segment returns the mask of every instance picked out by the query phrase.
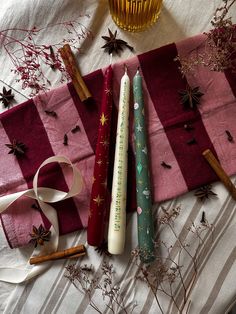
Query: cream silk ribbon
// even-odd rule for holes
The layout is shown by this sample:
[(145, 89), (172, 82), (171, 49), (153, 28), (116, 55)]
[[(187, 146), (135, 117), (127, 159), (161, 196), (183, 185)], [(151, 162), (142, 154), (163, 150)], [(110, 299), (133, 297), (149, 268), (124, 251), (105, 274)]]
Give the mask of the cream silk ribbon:
[[(41, 209), (51, 224), (51, 229), (50, 227), (51, 234), (50, 241), (41, 247), (40, 255), (48, 254), (56, 251), (58, 247), (59, 237), (59, 232), (57, 212), (51, 205), (47, 204), (61, 201), (74, 196), (81, 192), (82, 186), (82, 178), (80, 173), (76, 167), (72, 165), (69, 159), (63, 156), (54, 156), (47, 159), (41, 164), (34, 177), (33, 182), (33, 188), (28, 190), (7, 195), (0, 197), (0, 213), (4, 212), (8, 207), (20, 197), (25, 196), (37, 200)], [(41, 168), (46, 165), (57, 161), (60, 164), (66, 164), (71, 167), (73, 174), (73, 178), (71, 188), (67, 193), (65, 192), (50, 188), (38, 187), (38, 179)], [(29, 263), (24, 267), (0, 267), (0, 281), (4, 281), (12, 283), (20, 283), (28, 280), (38, 275), (44, 271), (50, 266), (51, 262), (48, 262), (34, 266), (30, 265)], [(38, 251), (34, 250), (32, 257)]]

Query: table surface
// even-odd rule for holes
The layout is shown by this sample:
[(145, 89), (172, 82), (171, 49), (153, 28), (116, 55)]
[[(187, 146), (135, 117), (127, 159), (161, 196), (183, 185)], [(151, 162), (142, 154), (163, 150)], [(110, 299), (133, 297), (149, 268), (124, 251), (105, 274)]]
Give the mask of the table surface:
[[(208, 223), (213, 223), (215, 230), (212, 239), (206, 237), (207, 249), (202, 248), (203, 257), (199, 266), (199, 277), (191, 293), (191, 303), (189, 313), (225, 313), (233, 302), (236, 295), (235, 275), (236, 271), (235, 258), (235, 241), (236, 231), (235, 204), (221, 183), (217, 182), (213, 187), (219, 198), (202, 203), (196, 200), (192, 192), (162, 204), (168, 209), (181, 203), (181, 212), (176, 222), (176, 231), (183, 241), (190, 242), (194, 240), (186, 229), (193, 222), (199, 222), (203, 211), (207, 213)], [(82, 40), (80, 44), (81, 52), (79, 59), (80, 71), (85, 74), (108, 65), (109, 57), (100, 49), (104, 42), (101, 36), (106, 35), (108, 27), (114, 32), (117, 28), (109, 14), (107, 1), (84, 0), (60, 0), (54, 1), (8, 0), (1, 3), (0, 18), (0, 30), (15, 28), (30, 29), (35, 25), (40, 27), (76, 19), (91, 30), (93, 37)], [(65, 267), (69, 261), (58, 261), (40, 277), (26, 284), (16, 285), (4, 283), (0, 283), (0, 313), (96, 313), (89, 304), (88, 298), (78, 291), (64, 276), (66, 272)], [(216, 8), (222, 2), (218, 0), (207, 1), (203, 0), (188, 1), (184, 0), (164, 0), (162, 11), (157, 23), (147, 31), (140, 33), (129, 33), (118, 29), (118, 36), (135, 48), (135, 55), (209, 30), (211, 26), (210, 22)], [(161, 313), (149, 289), (140, 281), (134, 280), (137, 270), (130, 251), (137, 246), (136, 231), (136, 215), (134, 214), (128, 218), (126, 247), (124, 255), (104, 259), (113, 263), (116, 274), (116, 279), (125, 295), (126, 304), (133, 302), (137, 303), (133, 313)], [(32, 247), (10, 250), (0, 224), (0, 266), (25, 264), (32, 252)], [(21, 82), (16, 82), (14, 73), (10, 71), (12, 64), (10, 58), (4, 53), (0, 53), (1, 70), (0, 89), (3, 81), (22, 93), (15, 93), (16, 102), (20, 103), (29, 97), (29, 91), (21, 89)], [(61, 237), (60, 242), (60, 249), (86, 242), (86, 231), (80, 231)], [(82, 264), (93, 264), (98, 274), (102, 264), (103, 260), (92, 248), (88, 248), (88, 256), (81, 261)], [(53, 27), (53, 31), (43, 31), (40, 39), (50, 44), (52, 40), (61, 39), (66, 36), (65, 30)], [(160, 294), (160, 301), (165, 313), (174, 313), (173, 305), (166, 295)], [(160, 230), (161, 240), (176, 243), (176, 239), (172, 238), (170, 231), (161, 226)], [(113, 57), (113, 63), (134, 56), (127, 48), (121, 55)], [(60, 77), (54, 73), (47, 73), (51, 81), (53, 87), (60, 86)], [(95, 293), (92, 298), (100, 305), (101, 296)], [(155, 214), (160, 211), (160, 204), (156, 204), (153, 209)], [(231, 12), (234, 23), (236, 19), (236, 10)], [(176, 296), (181, 299), (180, 290), (176, 289)], [(109, 313), (108, 309), (102, 312)]]

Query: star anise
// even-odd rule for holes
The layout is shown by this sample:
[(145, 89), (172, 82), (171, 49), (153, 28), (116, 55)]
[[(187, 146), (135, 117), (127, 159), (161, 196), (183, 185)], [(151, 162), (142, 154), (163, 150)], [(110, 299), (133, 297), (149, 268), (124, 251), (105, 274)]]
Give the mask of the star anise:
[(204, 201), (206, 199), (211, 199), (209, 198), (214, 197), (218, 195), (212, 191), (212, 185), (206, 185), (201, 187), (195, 191), (194, 195), (202, 201)]
[(101, 245), (95, 248), (95, 251), (99, 253), (101, 255), (105, 254), (106, 255), (110, 257), (111, 257), (111, 255), (108, 251), (108, 245), (107, 241), (104, 240), (101, 244)]
[(178, 92), (181, 98), (181, 104), (182, 104), (187, 108), (193, 109), (197, 107), (197, 104), (198, 106), (200, 102), (200, 98), (204, 95), (201, 91), (200, 93), (199, 87), (197, 87), (191, 88), (187, 83), (186, 89)]
[(2, 92), (0, 92), (0, 98), (1, 96), (0, 100), (3, 104), (5, 108), (9, 108), (11, 102), (14, 98), (14, 94), (12, 94), (12, 89), (7, 90), (4, 86)]
[(114, 52), (118, 54), (120, 52), (118, 51), (123, 51), (123, 47), (126, 47), (132, 51), (133, 51), (133, 47), (130, 46), (126, 41), (119, 39), (116, 38), (117, 34), (117, 31), (113, 34), (109, 28), (108, 27), (109, 36), (102, 36), (102, 37), (106, 42), (107, 43), (103, 46), (101, 47), (105, 49), (105, 52), (107, 52), (110, 54)]
[(10, 154), (14, 154), (16, 156), (24, 155), (27, 148), (25, 144), (16, 140), (17, 139), (13, 139), (12, 143), (10, 144), (5, 144), (5, 146), (6, 146), (11, 150), (7, 153)]
[(38, 228), (33, 225), (33, 228), (32, 233), (29, 234), (31, 238), (29, 242), (30, 243), (34, 244), (34, 245), (36, 248), (38, 244), (40, 245), (44, 245), (44, 242), (50, 240), (51, 232), (51, 231), (45, 229), (41, 223), (39, 227), (40, 228)]

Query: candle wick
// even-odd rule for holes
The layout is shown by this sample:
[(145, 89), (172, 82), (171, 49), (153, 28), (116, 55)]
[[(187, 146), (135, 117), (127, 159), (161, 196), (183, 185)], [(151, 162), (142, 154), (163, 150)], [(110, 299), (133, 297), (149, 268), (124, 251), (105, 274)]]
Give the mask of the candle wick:
[(139, 75), (140, 73), (139, 69), (141, 68), (138, 66), (137, 69), (136, 75)]
[(113, 56), (111, 52), (110, 57), (110, 66), (112, 63)]
[(124, 64), (124, 68), (126, 75), (127, 73), (127, 66), (128, 65)]

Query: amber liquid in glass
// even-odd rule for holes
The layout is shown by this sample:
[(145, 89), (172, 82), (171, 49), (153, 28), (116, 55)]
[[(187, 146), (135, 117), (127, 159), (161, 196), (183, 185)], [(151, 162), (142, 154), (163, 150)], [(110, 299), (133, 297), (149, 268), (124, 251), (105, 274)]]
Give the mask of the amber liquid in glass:
[(162, 0), (109, 0), (110, 13), (115, 23), (121, 28), (125, 30), (134, 32), (141, 31), (145, 29), (154, 23), (157, 19), (159, 15), (161, 10)]

